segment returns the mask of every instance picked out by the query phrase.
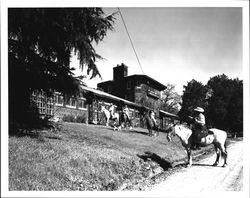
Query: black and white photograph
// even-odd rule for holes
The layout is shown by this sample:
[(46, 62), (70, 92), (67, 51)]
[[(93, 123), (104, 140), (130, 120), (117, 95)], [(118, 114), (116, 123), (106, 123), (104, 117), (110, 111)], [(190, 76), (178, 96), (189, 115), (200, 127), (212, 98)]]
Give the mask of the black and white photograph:
[(165, 1), (143, 2), (85, 1), (27, 1), (21, 2), (4, 0), (1, 7), (1, 197), (211, 197), (249, 197), (249, 26), (249, 2), (244, 0), (218, 1)]

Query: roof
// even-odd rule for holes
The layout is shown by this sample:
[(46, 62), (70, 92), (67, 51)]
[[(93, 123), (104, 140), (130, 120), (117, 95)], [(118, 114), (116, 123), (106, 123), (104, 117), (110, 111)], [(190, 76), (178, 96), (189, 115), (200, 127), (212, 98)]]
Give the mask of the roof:
[[(132, 75), (124, 77), (123, 79), (126, 79), (136, 77), (140, 77), (144, 78), (143, 77), (147, 79), (152, 83), (161, 91), (166, 89), (167, 87), (161, 83), (150, 77), (146, 75), (142, 75), (134, 74), (136, 75)], [(98, 85), (105, 84), (107, 84), (115, 82), (114, 80), (109, 80), (107, 81), (103, 81), (105, 82), (98, 83)]]
[(162, 110), (158, 111), (166, 117), (172, 117), (178, 119), (179, 119), (179, 116), (165, 111)]
[(113, 95), (99, 90), (85, 86), (81, 86), (82, 89), (93, 93), (97, 95), (98, 96), (107, 98), (115, 100), (119, 102), (119, 101), (123, 101), (125, 104), (134, 106), (141, 107), (141, 105), (137, 104), (132, 102), (119, 97)]
[(167, 87), (161, 83), (154, 79), (146, 75), (142, 75), (134, 74), (136, 75), (131, 75), (123, 78), (128, 78), (139, 77), (143, 77), (149, 80), (155, 84), (159, 89), (160, 90), (165, 90)]

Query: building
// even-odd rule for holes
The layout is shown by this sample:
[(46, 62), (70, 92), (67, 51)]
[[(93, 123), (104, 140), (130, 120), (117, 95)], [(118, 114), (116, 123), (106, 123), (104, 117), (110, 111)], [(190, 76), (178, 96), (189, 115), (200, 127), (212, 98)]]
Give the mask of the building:
[(100, 122), (104, 120), (103, 113), (99, 110), (101, 110), (101, 106), (109, 107), (112, 102), (115, 107), (116, 112), (120, 111), (123, 106), (126, 105), (128, 106), (130, 112), (130, 116), (133, 120), (133, 126), (141, 126), (140, 124), (142, 117), (142, 107), (139, 105), (130, 101), (118, 97), (99, 90), (95, 89), (82, 85), (80, 93), (78, 96), (67, 97), (62, 94), (58, 92), (55, 92), (52, 97), (48, 97), (42, 90), (38, 91), (34, 91), (31, 97), (32, 104), (33, 104), (39, 113), (41, 117), (53, 117), (58, 118), (62, 120), (77, 122), (79, 121), (88, 124), (105, 124)]
[(146, 75), (132, 75), (128, 76), (128, 67), (124, 64), (122, 63), (121, 65), (117, 65), (117, 66), (113, 68), (113, 80), (103, 82), (98, 84), (97, 86), (105, 92), (130, 101), (150, 108), (156, 110), (154, 107), (157, 106), (157, 102), (158, 102), (161, 96), (161, 91), (165, 90), (166, 88), (167, 87), (154, 79)]
[(159, 109), (154, 108), (161, 97), (161, 91), (167, 88), (164, 85), (146, 75), (133, 75), (127, 76), (128, 68), (123, 64), (113, 68), (114, 72), (114, 78), (112, 81), (108, 81), (98, 84), (98, 88), (103, 90), (94, 89), (81, 84), (81, 93), (77, 96), (67, 97), (56, 91), (52, 97), (47, 97), (43, 91), (36, 91), (33, 93), (31, 98), (41, 116), (46, 116), (59, 118), (63, 120), (81, 122), (88, 124), (100, 124), (104, 117), (101, 111), (101, 106), (109, 107), (112, 102), (115, 107), (115, 111), (119, 113), (126, 104), (128, 106), (130, 113), (130, 117), (133, 121), (134, 127), (145, 127), (144, 125), (143, 116), (148, 109), (152, 109), (156, 110), (158, 120), (162, 128), (173, 118), (178, 120), (178, 117), (172, 114), (162, 111)]

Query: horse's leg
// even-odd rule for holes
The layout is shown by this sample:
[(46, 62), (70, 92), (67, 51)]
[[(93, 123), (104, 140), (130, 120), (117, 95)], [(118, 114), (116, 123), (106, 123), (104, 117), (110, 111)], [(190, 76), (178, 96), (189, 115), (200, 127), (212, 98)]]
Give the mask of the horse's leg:
[(160, 127), (156, 126), (156, 136), (159, 136), (159, 128)]
[(214, 164), (213, 165), (213, 166), (217, 166), (219, 164), (220, 156), (221, 153), (220, 150), (216, 144), (214, 144), (216, 153), (216, 160)]
[(149, 131), (149, 135), (151, 138), (152, 134), (152, 129), (148, 129)]
[(189, 167), (192, 166), (192, 157), (191, 148), (190, 147), (186, 147), (186, 150), (188, 158), (188, 162), (187, 166)]
[(107, 118), (106, 122), (106, 126), (110, 125), (109, 124), (109, 118)]
[(218, 146), (222, 156), (224, 158), (224, 162), (223, 167), (226, 167), (227, 165), (227, 153), (225, 144), (223, 145), (220, 143)]
[(223, 167), (226, 167), (227, 165), (227, 154), (226, 147), (226, 143), (224, 143), (224, 145), (222, 147), (222, 155), (224, 159), (224, 162)]

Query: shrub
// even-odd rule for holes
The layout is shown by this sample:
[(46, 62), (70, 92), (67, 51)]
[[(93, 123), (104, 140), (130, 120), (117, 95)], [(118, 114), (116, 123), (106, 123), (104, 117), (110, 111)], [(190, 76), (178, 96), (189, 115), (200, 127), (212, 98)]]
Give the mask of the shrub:
[(86, 115), (84, 114), (82, 115), (78, 115), (76, 118), (76, 122), (79, 123), (85, 123), (86, 121)]
[(75, 115), (70, 114), (68, 115), (64, 115), (62, 119), (64, 122), (72, 122), (81, 123), (85, 123), (86, 121), (86, 116), (85, 114), (81, 115), (73, 116)]
[(62, 119), (64, 122), (75, 122), (75, 117), (74, 116), (70, 114), (71, 115), (64, 115)]

